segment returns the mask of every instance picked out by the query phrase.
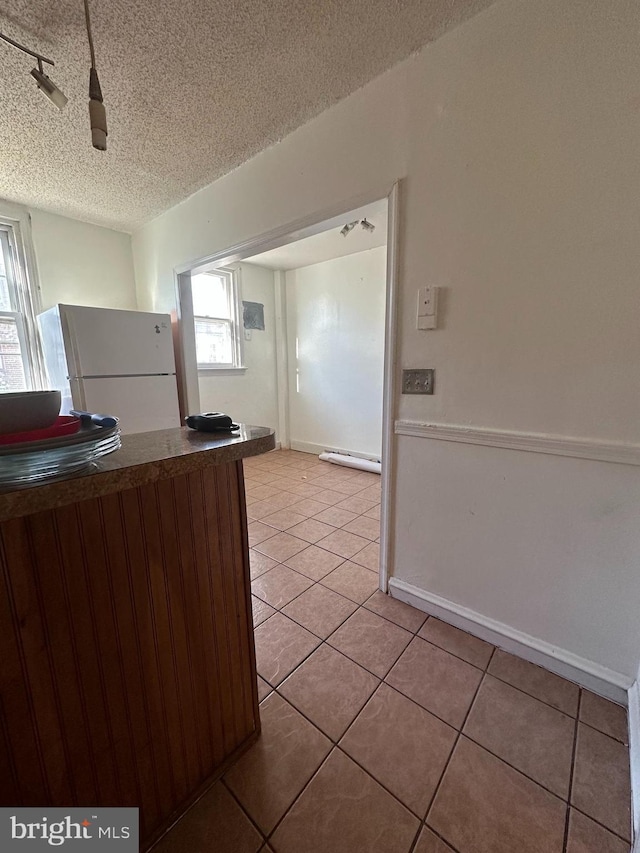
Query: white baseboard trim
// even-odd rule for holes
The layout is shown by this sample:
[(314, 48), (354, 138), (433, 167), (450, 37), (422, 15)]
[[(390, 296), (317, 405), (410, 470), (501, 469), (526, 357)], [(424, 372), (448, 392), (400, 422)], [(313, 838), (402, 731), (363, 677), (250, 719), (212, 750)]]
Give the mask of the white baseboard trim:
[(623, 464), (640, 465), (640, 445), (627, 443), (610, 443), (559, 435), (549, 435), (534, 433), (525, 433), (468, 427), (459, 425), (431, 424), (405, 420), (398, 420), (395, 424), (395, 434), (405, 436), (409, 436), (525, 451)]
[(636, 680), (629, 690), (628, 695), (628, 716), (632, 802), (632, 812), (633, 834), (635, 841), (633, 848), (633, 853), (640, 853), (640, 680)]
[(553, 672), (619, 704), (626, 705), (628, 700), (629, 678), (536, 638), (460, 605), (396, 578), (390, 578), (389, 591), (392, 596), (496, 646)]
[(290, 446), (292, 450), (318, 455), (323, 452), (331, 452), (349, 455), (359, 458), (380, 462), (380, 456), (373, 455), (342, 448), (332, 446), (315, 444), (316, 443), (298, 441), (291, 439)]

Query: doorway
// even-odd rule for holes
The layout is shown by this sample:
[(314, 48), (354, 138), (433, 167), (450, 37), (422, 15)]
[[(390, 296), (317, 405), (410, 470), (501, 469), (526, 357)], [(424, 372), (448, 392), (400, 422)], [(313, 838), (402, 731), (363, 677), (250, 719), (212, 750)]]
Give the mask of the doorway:
[[(346, 451), (352, 458), (381, 459), (381, 483), (379, 588), (386, 592), (390, 553), (394, 388), (395, 304), (398, 185), (394, 186), (386, 198), (338, 208), (259, 237), (176, 270), (179, 299), (178, 347), (184, 407), (192, 412), (212, 407), (206, 388), (212, 376), (198, 376), (191, 276), (226, 270), (237, 272), (240, 283), (245, 320), (242, 335), (248, 365), (252, 354), (259, 349), (263, 360), (269, 348), (259, 321), (269, 315), (269, 305), (261, 302), (243, 282), (256, 279), (256, 271), (272, 271), (274, 284), (272, 322), (275, 376), (277, 389), (275, 425), (281, 448), (314, 455), (323, 450)], [(339, 293), (346, 293), (347, 267), (357, 285), (341, 302)], [(331, 432), (332, 422), (351, 415), (352, 425)], [(380, 291), (375, 298), (372, 290), (376, 269), (380, 278)], [(349, 352), (355, 357), (347, 370), (340, 368)], [(257, 376), (255, 366), (240, 365), (240, 369)], [(249, 422), (266, 423), (266, 417), (244, 419)], [(324, 359), (315, 359), (319, 347), (324, 347)], [(376, 315), (380, 321), (377, 337), (374, 328)], [(359, 428), (357, 414), (361, 410), (364, 416)], [(330, 292), (323, 294), (322, 277)], [(228, 387), (230, 377), (219, 375)], [(219, 393), (224, 384), (215, 381)], [(348, 387), (350, 375), (356, 382)], [(376, 382), (370, 381), (374, 369)]]

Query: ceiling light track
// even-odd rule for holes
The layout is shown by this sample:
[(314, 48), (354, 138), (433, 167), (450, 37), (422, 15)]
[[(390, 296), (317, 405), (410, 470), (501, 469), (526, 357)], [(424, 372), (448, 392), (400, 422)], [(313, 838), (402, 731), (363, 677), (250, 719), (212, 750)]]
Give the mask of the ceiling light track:
[(43, 63), (53, 66), (55, 66), (54, 61), (28, 48), (1, 32), (0, 33), (0, 38), (17, 49), (28, 55), (34, 57), (37, 61), (39, 67), (32, 69), (31, 74), (34, 78), (40, 90), (48, 97), (51, 102), (61, 110), (65, 107), (68, 99), (64, 94), (48, 76), (44, 72)]

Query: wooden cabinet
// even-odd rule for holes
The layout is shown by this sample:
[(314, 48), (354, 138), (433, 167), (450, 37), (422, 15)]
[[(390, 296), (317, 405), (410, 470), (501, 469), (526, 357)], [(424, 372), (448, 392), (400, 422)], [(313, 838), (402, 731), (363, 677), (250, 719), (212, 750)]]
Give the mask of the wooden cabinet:
[(259, 727), (249, 581), (248, 551), (242, 461), (220, 464), (0, 523), (0, 566), (3, 574), (0, 598), (0, 804), (5, 805), (139, 805), (143, 850), (257, 735)]

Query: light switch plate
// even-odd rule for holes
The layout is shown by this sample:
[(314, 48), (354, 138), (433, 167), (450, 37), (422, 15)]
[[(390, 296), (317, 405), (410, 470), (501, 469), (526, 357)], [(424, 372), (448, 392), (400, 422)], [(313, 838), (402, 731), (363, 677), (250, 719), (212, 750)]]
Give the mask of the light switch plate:
[(421, 394), (432, 395), (434, 392), (434, 385), (435, 369), (403, 369), (402, 374), (402, 394)]

